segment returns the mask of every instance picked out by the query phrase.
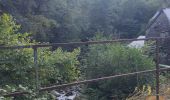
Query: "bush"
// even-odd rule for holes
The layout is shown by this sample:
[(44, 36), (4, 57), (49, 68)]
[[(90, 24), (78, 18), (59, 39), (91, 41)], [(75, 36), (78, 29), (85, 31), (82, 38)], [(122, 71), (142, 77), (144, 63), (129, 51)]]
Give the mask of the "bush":
[[(154, 68), (154, 63), (152, 59), (147, 57), (148, 56), (143, 55), (141, 50), (133, 48), (130, 48), (125, 45), (122, 45), (118, 43), (114, 43), (116, 44), (112, 44), (102, 45), (103, 44), (89, 46), (89, 51), (86, 58), (87, 62), (87, 67), (85, 67), (85, 75), (88, 79), (101, 77), (104, 76), (114, 75), (132, 72), (145, 70)], [(115, 97), (121, 99), (124, 97), (126, 97), (129, 93), (133, 91), (136, 86), (141, 84), (152, 83), (152, 75), (146, 74), (148, 75), (140, 75), (139, 77), (135, 76), (123, 77), (105, 81), (92, 83), (87, 85), (87, 89), (88, 88), (86, 92), (88, 100), (109, 100), (113, 97)], [(98, 37), (94, 39), (100, 39), (100, 36), (96, 36)]]
[[(17, 49), (15, 50), (0, 50), (0, 56), (1, 60), (0, 65), (0, 89), (6, 90), (6, 92), (14, 92), (18, 90), (25, 91), (34, 90), (35, 88), (35, 68), (33, 60), (33, 50), (31, 49)], [(79, 77), (80, 71), (79, 73), (78, 65), (79, 67), (79, 62), (77, 57), (80, 53), (80, 49), (76, 49), (71, 52), (64, 51), (60, 48), (56, 49), (58, 50), (51, 51), (50, 48), (45, 48), (41, 49), (38, 49), (38, 63), (40, 80), (41, 84), (46, 86), (52, 84), (60, 84), (77, 80)], [(0, 44), (4, 46), (23, 45), (27, 45), (36, 44), (35, 40), (31, 42), (30, 38), (28, 33), (18, 33), (19, 27), (13, 20), (11, 16), (7, 14), (3, 14), (0, 18), (0, 36), (1, 34), (0, 40)], [(22, 97), (16, 99), (18, 100), (27, 100), (34, 99), (34, 96), (26, 96)], [(45, 98), (49, 94), (44, 94), (46, 95), (41, 95), (39, 96)], [(3, 93), (1, 90), (0, 92), (1, 96)]]

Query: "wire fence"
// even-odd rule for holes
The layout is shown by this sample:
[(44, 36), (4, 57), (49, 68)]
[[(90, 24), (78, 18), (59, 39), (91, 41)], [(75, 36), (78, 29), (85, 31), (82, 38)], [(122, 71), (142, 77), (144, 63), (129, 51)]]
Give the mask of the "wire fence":
[[(37, 92), (50, 91), (67, 87), (69, 87), (77, 85), (91, 83), (106, 80), (114, 79), (120, 77), (130, 76), (143, 74), (150, 73), (155, 73), (156, 77), (155, 76), (156, 82), (156, 90), (157, 100), (159, 100), (159, 96), (160, 92), (159, 93), (160, 77), (159, 79), (160, 72), (162, 72), (170, 70), (170, 69), (168, 66), (164, 65), (160, 65), (160, 54), (159, 56), (160, 48), (160, 41), (163, 39), (170, 39), (170, 37), (162, 38), (154, 37), (156, 38), (135, 39), (123, 39), (115, 40), (97, 41), (80, 42), (62, 43), (44, 44), (29, 45), (19, 46), (0, 46), (0, 50), (10, 50), (19, 49), (32, 48), (34, 52), (33, 54), (34, 60), (36, 84), (36, 90)], [(38, 66), (38, 53), (37, 49), (39, 48), (50, 47), (57, 46), (55, 47), (60, 47), (75, 46), (73, 45), (79, 46), (86, 45), (103, 44), (111, 44), (117, 42), (126, 42), (139, 41), (141, 40), (147, 41), (151, 40), (156, 42), (155, 49), (155, 55), (156, 59), (155, 60), (156, 64), (155, 69), (149, 70), (139, 71), (128, 73), (123, 74), (113, 75), (97, 78), (84, 80), (82, 81), (78, 81), (71, 83), (63, 84), (59, 85), (55, 85), (47, 87), (41, 87), (39, 72), (40, 68)], [(26, 94), (31, 94), (28, 92), (24, 92), (20, 91), (22, 92), (16, 92), (8, 93), (2, 96), (8, 97), (17, 96), (18, 96)], [(164, 66), (162, 67), (160, 69), (160, 66)]]

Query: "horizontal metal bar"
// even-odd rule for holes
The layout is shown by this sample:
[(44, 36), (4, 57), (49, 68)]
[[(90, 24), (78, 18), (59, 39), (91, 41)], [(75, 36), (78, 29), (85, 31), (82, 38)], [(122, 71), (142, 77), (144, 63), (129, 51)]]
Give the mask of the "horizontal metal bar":
[(88, 45), (93, 44), (104, 44), (118, 42), (125, 42), (130, 41), (128, 42), (133, 41), (147, 40), (151, 40), (164, 39), (168, 39), (169, 38), (170, 40), (170, 37), (164, 37), (166, 38), (158, 37), (154, 37), (150, 38), (138, 39), (134, 38), (136, 39), (121, 39), (113, 40), (99, 41), (95, 41), (81, 42), (76, 42), (62, 43), (58, 43), (44, 44), (29, 45), (17, 46), (0, 46), (0, 49), (18, 49), (29, 48), (33, 48), (37, 47), (36, 48), (45, 47), (58, 46), (62, 46), (60, 47), (64, 46), (77, 45), (86, 45), (90, 44)]
[[(87, 80), (75, 82), (66, 84), (58, 85), (47, 87), (42, 88), (38, 91), (40, 92), (47, 91), (51, 91), (57, 89), (62, 89), (63, 88), (72, 86), (77, 85), (90, 83), (100, 81), (111, 79), (121, 77), (134, 75), (138, 74), (151, 73), (156, 71), (156, 69), (152, 69), (154, 70), (149, 70), (136, 72), (124, 74), (116, 75), (105, 77), (98, 78), (94, 79)], [(2, 96), (6, 97), (19, 96), (17, 95), (31, 94), (27, 92), (18, 92), (14, 93), (10, 93)], [(161, 68), (160, 71), (161, 72), (170, 70), (170, 68)]]
[[(126, 76), (134, 75), (138, 74), (142, 74), (147, 73), (154, 72), (157, 70), (155, 69), (153, 70), (149, 70), (136, 72), (124, 74), (117, 75), (105, 77), (93, 79), (81, 81), (71, 83), (67, 84), (65, 84), (54, 86), (43, 88), (40, 89), (40, 91), (49, 91), (61, 88), (63, 88), (76, 85), (89, 83), (99, 81), (106, 80), (110, 79), (115, 78)], [(168, 70), (170, 70), (170, 68), (164, 68), (160, 69), (160, 72)]]

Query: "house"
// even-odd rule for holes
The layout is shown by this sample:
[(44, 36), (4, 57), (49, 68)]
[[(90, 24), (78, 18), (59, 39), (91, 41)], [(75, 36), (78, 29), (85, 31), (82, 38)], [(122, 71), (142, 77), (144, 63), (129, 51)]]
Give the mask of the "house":
[(149, 24), (146, 31), (146, 38), (151, 37), (165, 37), (170, 36), (170, 8), (165, 8), (163, 9), (162, 9), (157, 12), (156, 13), (151, 19), (150, 18)]
[[(162, 9), (157, 12), (156, 13), (150, 20), (148, 26), (146, 30), (146, 38), (155, 37), (169, 37), (170, 35), (170, 8), (166, 8)], [(160, 42), (160, 57), (161, 63), (170, 65), (170, 47), (169, 42), (170, 44), (170, 39), (162, 39)]]

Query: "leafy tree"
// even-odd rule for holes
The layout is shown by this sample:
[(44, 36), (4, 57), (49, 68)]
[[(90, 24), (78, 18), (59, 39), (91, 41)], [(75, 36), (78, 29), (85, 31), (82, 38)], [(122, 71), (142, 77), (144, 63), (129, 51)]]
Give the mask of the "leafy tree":
[[(89, 79), (101, 77), (106, 76), (121, 74), (132, 72), (140, 71), (154, 68), (154, 64), (153, 60), (145, 55), (142, 54), (142, 51), (134, 48), (130, 48), (125, 45), (126, 44), (122, 45), (118, 43), (113, 43), (115, 44), (110, 44), (102, 45), (104, 44), (89, 46), (89, 51), (87, 54), (86, 61), (87, 59), (87, 64), (85, 68), (84, 67), (86, 79)], [(99, 82), (92, 83), (87, 85), (87, 92), (86, 90), (88, 100), (109, 100), (114, 99), (111, 97), (117, 97), (118, 99), (122, 99), (132, 92), (136, 86), (139, 86), (144, 84), (148, 84), (153, 82), (152, 79), (153, 78), (151, 74), (146, 74), (148, 75), (133, 76), (117, 78), (116, 79)], [(99, 35), (100, 36), (95, 37), (94, 40), (104, 39)], [(108, 38), (103, 38), (106, 39)]]
[[(0, 79), (1, 77), (0, 84), (2, 89), (7, 89), (9, 93), (10, 92), (13, 92), (19, 90), (23, 90), (24, 88), (24, 91), (28, 89), (35, 89), (35, 67), (33, 61), (33, 50), (31, 49), (17, 49), (15, 50), (0, 50), (0, 56), (1, 60), (0, 65)], [(71, 52), (64, 51), (60, 48), (56, 49), (55, 51), (51, 51), (50, 48), (45, 48), (41, 49), (38, 49), (38, 66), (40, 69), (39, 71), (40, 81), (42, 85), (59, 84), (74, 81), (78, 79), (80, 73), (78, 68), (79, 64), (79, 62), (77, 56), (79, 55), (80, 51), (79, 49), (76, 49)], [(37, 44), (35, 43), (37, 42), (29, 40), (29, 34), (27, 33), (18, 33), (19, 28), (20, 28), (13, 20), (12, 16), (11, 16), (7, 14), (3, 14), (0, 18), (0, 44), (4, 46), (25, 45)], [(15, 99), (20, 100), (27, 100), (34, 99), (34, 95), (33, 97), (29, 96), (30, 97), (25, 96), (27, 97), (20, 97)], [(41, 95), (39, 96), (46, 97), (47, 93), (46, 95)], [(1, 96), (3, 94), (1, 90), (0, 92)]]

